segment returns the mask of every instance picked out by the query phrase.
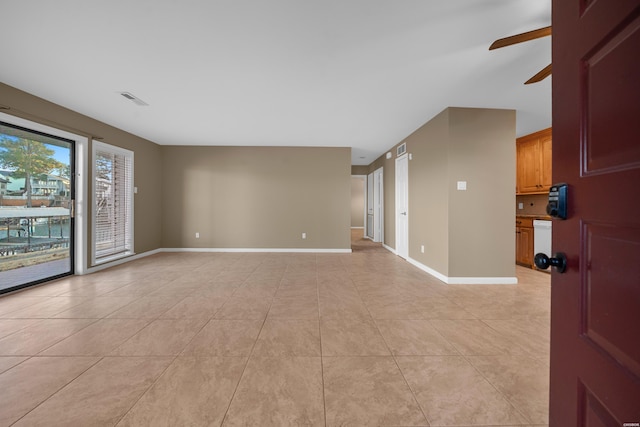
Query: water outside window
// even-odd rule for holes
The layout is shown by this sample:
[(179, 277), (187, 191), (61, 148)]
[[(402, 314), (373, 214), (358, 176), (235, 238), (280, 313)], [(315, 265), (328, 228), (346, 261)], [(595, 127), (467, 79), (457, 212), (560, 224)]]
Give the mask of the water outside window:
[(73, 193), (73, 142), (0, 122), (0, 292), (35, 283), (72, 272), (73, 232), (72, 205)]

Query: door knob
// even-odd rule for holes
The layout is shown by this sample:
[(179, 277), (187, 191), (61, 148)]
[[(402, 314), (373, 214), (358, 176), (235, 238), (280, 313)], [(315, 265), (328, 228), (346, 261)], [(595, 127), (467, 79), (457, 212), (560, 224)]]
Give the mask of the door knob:
[(550, 266), (555, 267), (558, 273), (564, 273), (566, 269), (567, 263), (567, 259), (565, 254), (561, 252), (554, 254), (554, 257), (549, 258), (546, 254), (542, 253), (536, 254), (534, 258), (534, 264), (540, 269), (546, 269)]

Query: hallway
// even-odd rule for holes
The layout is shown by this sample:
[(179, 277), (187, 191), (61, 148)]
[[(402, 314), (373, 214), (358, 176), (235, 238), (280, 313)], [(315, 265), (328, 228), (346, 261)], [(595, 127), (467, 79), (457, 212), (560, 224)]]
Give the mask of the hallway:
[(383, 253), (388, 252), (382, 245), (381, 243), (376, 243), (369, 239), (363, 237), (364, 229), (357, 229), (351, 228), (351, 248), (354, 253), (358, 253), (367, 252), (367, 253), (374, 252)]

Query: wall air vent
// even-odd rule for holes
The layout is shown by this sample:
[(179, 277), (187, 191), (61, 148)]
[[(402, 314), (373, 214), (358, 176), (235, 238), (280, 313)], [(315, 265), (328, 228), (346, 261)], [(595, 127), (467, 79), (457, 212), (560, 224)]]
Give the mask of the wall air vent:
[(121, 95), (126, 98), (130, 100), (136, 104), (137, 105), (142, 106), (146, 106), (150, 105), (135, 96), (132, 94), (128, 92), (120, 92)]
[(397, 158), (405, 153), (406, 153), (406, 143), (404, 143), (397, 147)]

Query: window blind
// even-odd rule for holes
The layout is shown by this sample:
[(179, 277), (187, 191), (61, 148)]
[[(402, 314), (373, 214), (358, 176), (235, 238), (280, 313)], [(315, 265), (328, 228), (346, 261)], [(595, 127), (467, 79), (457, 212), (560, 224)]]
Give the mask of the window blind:
[(133, 254), (133, 152), (106, 144), (94, 141), (93, 160), (94, 177), (93, 182), (94, 203), (93, 216), (93, 245), (94, 265)]

